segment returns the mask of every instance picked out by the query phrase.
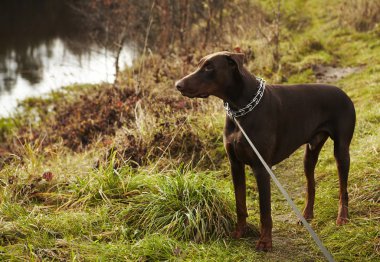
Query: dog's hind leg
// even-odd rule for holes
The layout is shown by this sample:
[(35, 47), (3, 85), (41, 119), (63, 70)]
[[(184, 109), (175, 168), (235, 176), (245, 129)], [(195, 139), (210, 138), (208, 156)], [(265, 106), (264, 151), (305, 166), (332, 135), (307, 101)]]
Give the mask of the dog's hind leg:
[(339, 207), (338, 216), (336, 221), (337, 225), (342, 225), (348, 222), (348, 197), (347, 186), (349, 170), (350, 162), (349, 147), (349, 143), (344, 143), (339, 141), (335, 141), (334, 146), (334, 156), (336, 160), (339, 178), (339, 184), (340, 188), (339, 197)]
[(304, 172), (306, 177), (307, 183), (306, 201), (306, 205), (304, 210), (303, 215), (306, 220), (311, 220), (313, 217), (313, 212), (315, 196), (315, 183), (314, 172), (321, 148), (322, 148), (328, 137), (328, 133), (319, 133), (314, 137), (306, 147), (304, 158)]

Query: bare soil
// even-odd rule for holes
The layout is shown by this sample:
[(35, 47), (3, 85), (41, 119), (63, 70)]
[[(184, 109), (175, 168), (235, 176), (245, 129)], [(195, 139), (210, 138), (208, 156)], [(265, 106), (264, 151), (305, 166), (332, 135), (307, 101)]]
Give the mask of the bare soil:
[(335, 82), (348, 75), (359, 72), (361, 69), (361, 67), (337, 67), (321, 65), (316, 65), (312, 68), (318, 83), (330, 83)]

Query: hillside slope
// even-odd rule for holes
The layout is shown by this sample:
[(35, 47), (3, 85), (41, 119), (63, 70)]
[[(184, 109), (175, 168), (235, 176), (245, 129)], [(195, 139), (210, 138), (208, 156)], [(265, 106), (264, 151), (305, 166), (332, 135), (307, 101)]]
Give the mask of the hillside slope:
[[(22, 110), (11, 119), (0, 119), (1, 142), (0, 199), (0, 260), (19, 261), (97, 261), (163, 261), (324, 261), (323, 257), (304, 228), (296, 223), (297, 219), (273, 183), (272, 192), (274, 250), (268, 253), (256, 252), (254, 248), (258, 235), (259, 218), (257, 187), (253, 176), (247, 168), (249, 222), (253, 231), (245, 238), (233, 241), (228, 235), (235, 222), (233, 190), (222, 140), (224, 114), (221, 102), (214, 98), (194, 100), (181, 97), (173, 88), (173, 81), (193, 70), (200, 57), (219, 48), (210, 47), (195, 53), (192, 58), (177, 54), (163, 58), (158, 54), (144, 57), (144, 74), (140, 75), (142, 62), (136, 61), (134, 68), (127, 69), (121, 74), (118, 88), (106, 84), (67, 87), (44, 98), (34, 98), (21, 102)], [(312, 226), (337, 261), (380, 261), (380, 255), (380, 55), (380, 24), (362, 31), (342, 21), (335, 11), (342, 7), (341, 2), (325, 1), (294, 1), (284, 4), (280, 46), (281, 56), (280, 70), (276, 73), (269, 70), (258, 39), (248, 29), (226, 44), (231, 50), (238, 45), (243, 50), (256, 49), (256, 58), (248, 61), (247, 67), (257, 74), (263, 75), (270, 82), (330, 82), (342, 88), (354, 101), (357, 114), (357, 124), (351, 148), (351, 167), (349, 180), (350, 220), (348, 224), (340, 227), (335, 225), (338, 205), (338, 180), (331, 139), (327, 143), (321, 153), (316, 172), (317, 181), (315, 215)], [(275, 168), (275, 172), (299, 207), (303, 209), (305, 180), (302, 167), (303, 147)], [(272, 1), (264, 1), (263, 10), (270, 11)]]

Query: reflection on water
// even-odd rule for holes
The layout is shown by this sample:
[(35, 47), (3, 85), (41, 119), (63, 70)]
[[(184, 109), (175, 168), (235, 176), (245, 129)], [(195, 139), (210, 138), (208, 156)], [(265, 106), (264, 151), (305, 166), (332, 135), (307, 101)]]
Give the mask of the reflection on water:
[[(60, 87), (75, 83), (88, 83), (113, 82), (115, 73), (114, 64), (114, 57), (111, 52), (103, 49), (98, 49), (94, 45), (94, 51), (78, 56), (67, 49), (61, 40), (57, 37), (49, 47), (42, 45), (36, 49), (19, 65), (17, 62), (16, 52), (11, 52), (5, 60), (6, 70), (1, 70), (0, 77), (0, 115), (5, 116), (12, 112), (16, 105), (18, 100), (31, 96), (39, 95)], [(132, 52), (125, 48), (120, 61), (125, 65), (131, 65), (132, 57)]]
[[(70, 1), (50, 0), (38, 0), (34, 1), (22, 0), (1, 0), (0, 5), (0, 116), (9, 115), (17, 104), (17, 100), (30, 96), (38, 95), (63, 86), (75, 83), (95, 83), (104, 81), (109, 82), (114, 81), (115, 67), (115, 52), (107, 49), (92, 37), (81, 17), (69, 6)], [(120, 56), (120, 66), (131, 65), (134, 52), (126, 46)]]

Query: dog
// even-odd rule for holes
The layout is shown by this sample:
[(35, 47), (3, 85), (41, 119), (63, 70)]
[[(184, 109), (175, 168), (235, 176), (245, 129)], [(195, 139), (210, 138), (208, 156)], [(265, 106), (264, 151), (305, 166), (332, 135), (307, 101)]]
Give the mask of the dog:
[(347, 185), (350, 162), (349, 148), (355, 127), (356, 118), (355, 109), (352, 101), (342, 90), (335, 86), (320, 84), (299, 84), (295, 85), (267, 84), (249, 72), (243, 66), (244, 54), (224, 51), (211, 54), (201, 59), (196, 71), (176, 82), (175, 86), (181, 94), (190, 98), (206, 98), (211, 95), (215, 96), (223, 100), (227, 111), (223, 140), (230, 164), (236, 203), (237, 222), (235, 230), (231, 233), (233, 238), (241, 238), (247, 231), (246, 183), (245, 174), (245, 165), (249, 165), (253, 170), (258, 185), (260, 213), (260, 236), (255, 249), (262, 251), (272, 250), (272, 226), (270, 177), (266, 170), (252, 150), (234, 120), (238, 121), (270, 167), (277, 164), (287, 158), (302, 145), (306, 144), (304, 159), (304, 170), (307, 181), (306, 205), (302, 214), (306, 220), (312, 220), (315, 195), (315, 183), (314, 172), (320, 151), (329, 136), (334, 142), (334, 155), (338, 169), (340, 190), (339, 197), (339, 208), (336, 223), (342, 225), (348, 222), (348, 200)]

